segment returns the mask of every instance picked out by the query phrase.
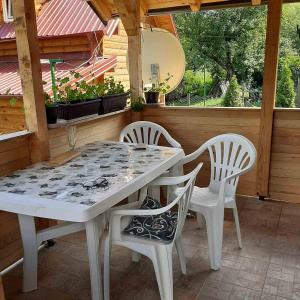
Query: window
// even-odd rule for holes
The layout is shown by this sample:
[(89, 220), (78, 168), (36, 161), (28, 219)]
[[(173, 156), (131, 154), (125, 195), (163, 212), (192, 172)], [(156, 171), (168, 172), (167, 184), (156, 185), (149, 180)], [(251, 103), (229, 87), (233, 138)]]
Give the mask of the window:
[(11, 0), (2, 0), (3, 4), (3, 13), (4, 21), (7, 22), (11, 22), (13, 21), (13, 17), (12, 2)]

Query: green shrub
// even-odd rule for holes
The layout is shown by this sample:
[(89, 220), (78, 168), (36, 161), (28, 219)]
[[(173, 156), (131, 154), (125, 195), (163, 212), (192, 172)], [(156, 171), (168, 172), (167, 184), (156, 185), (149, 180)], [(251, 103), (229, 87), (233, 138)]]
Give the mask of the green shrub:
[(276, 106), (279, 107), (295, 107), (295, 98), (296, 94), (294, 88), (294, 83), (292, 79), (292, 73), (289, 66), (287, 62), (285, 61), (280, 69), (277, 88)]
[(231, 80), (228, 88), (224, 98), (223, 105), (226, 107), (238, 107), (243, 106), (243, 104), (241, 96), (241, 89), (239, 83), (238, 85), (237, 77), (234, 75)]

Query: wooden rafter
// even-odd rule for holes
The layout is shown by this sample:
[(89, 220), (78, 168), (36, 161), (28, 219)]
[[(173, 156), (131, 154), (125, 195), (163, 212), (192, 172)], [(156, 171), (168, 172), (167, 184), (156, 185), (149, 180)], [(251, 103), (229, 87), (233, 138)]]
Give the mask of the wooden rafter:
[(189, 0), (188, 3), (190, 7), (193, 12), (198, 12), (200, 10), (201, 6), (202, 0)]
[(252, 5), (255, 6), (261, 5), (261, 0), (251, 0)]
[(140, 1), (138, 0), (132, 0), (128, 1), (120, 0), (114, 0), (114, 3), (122, 22), (128, 36), (135, 36), (137, 33), (140, 27), (140, 18), (141, 8)]
[(106, 22), (110, 20), (112, 15), (112, 12), (106, 0), (101, 0), (101, 2), (96, 0), (87, 0), (87, 2), (92, 8), (102, 21)]

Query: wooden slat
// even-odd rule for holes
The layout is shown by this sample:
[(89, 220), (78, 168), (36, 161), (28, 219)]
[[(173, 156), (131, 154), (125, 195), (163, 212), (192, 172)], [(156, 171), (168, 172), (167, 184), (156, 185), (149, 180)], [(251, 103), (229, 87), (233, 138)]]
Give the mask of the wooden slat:
[(263, 91), (261, 111), (261, 120), (259, 138), (258, 158), (257, 181), (257, 188), (259, 196), (269, 196), (269, 181), (271, 149), (273, 122), (273, 112), (275, 104), (276, 91), (277, 73), (279, 49), (282, 5), (282, 0), (268, 0), (268, 12), (267, 29), (265, 53), (265, 64), (264, 68)]

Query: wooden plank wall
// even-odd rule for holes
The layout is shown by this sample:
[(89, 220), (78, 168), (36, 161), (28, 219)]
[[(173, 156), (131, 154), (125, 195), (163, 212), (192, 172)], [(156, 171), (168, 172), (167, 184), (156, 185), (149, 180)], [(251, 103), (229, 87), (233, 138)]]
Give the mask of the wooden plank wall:
[(271, 170), (270, 175), (270, 195), (272, 199), (298, 203), (300, 203), (300, 109), (276, 109), (274, 116), (273, 143), (272, 144)]
[[(126, 111), (115, 115), (106, 117), (96, 120), (85, 123), (77, 126), (77, 140), (76, 147), (79, 147), (85, 144), (93, 142), (97, 140), (118, 140), (121, 129), (131, 122), (131, 111)], [(66, 130), (64, 127), (59, 129), (53, 129), (49, 130), (50, 155), (53, 157), (63, 153), (69, 150)]]
[[(15, 214), (0, 211), (0, 270), (1, 270), (12, 263), (19, 258), (22, 254), (22, 248), (20, 238), (19, 228), (17, 218)], [(5, 141), (0, 142), (0, 176), (7, 175), (16, 170), (21, 169), (29, 165), (30, 165), (29, 140), (29, 136), (21, 137), (15, 138), (11, 140)]]
[(11, 105), (8, 97), (4, 98), (0, 98), (0, 134), (3, 133), (8, 133), (16, 131), (20, 131), (25, 129), (25, 119), (22, 100), (18, 100), (15, 105)]
[(127, 59), (128, 38), (124, 28), (121, 21), (118, 28), (118, 34), (112, 35), (109, 39), (106, 35), (103, 40), (103, 56), (117, 56), (117, 65), (114, 72), (107, 72), (105, 77), (112, 75), (117, 81), (121, 81), (125, 85), (126, 89), (129, 89), (129, 76), (126, 63)]
[[(90, 43), (86, 35), (74, 35), (74, 36), (39, 39), (40, 54), (50, 53), (81, 52), (85, 52), (90, 51)], [(0, 44), (0, 57), (5, 56), (17, 56), (16, 41), (14, 40), (11, 41), (5, 41)]]
[[(237, 133), (245, 136), (251, 140), (257, 148), (258, 142), (258, 137), (260, 121), (260, 109), (241, 109), (215, 108), (211, 109), (175, 108), (148, 108), (143, 111), (142, 116), (143, 120), (151, 121), (159, 124), (166, 128), (171, 135), (181, 144), (186, 154), (193, 152), (202, 144), (209, 139), (217, 135), (225, 133)], [(238, 192), (241, 194), (256, 196), (256, 170), (254, 169), (242, 178), (240, 182)], [(204, 166), (198, 178), (198, 185), (205, 186), (209, 183), (210, 173), (210, 162), (207, 154), (199, 159), (204, 162)]]

